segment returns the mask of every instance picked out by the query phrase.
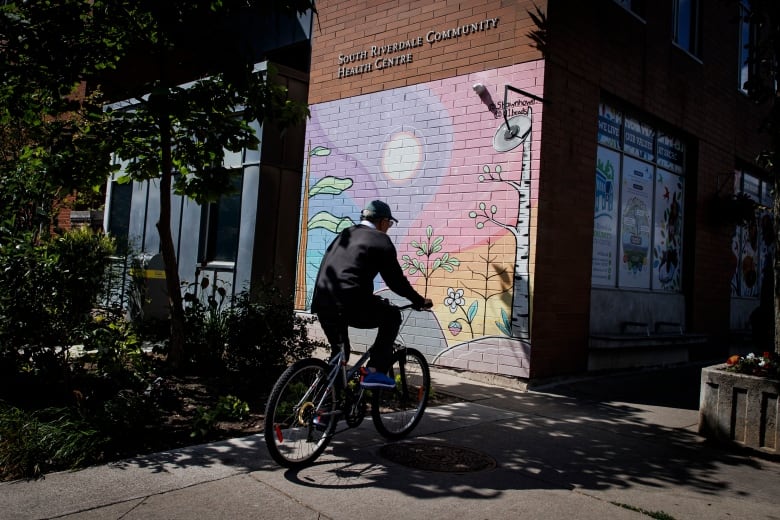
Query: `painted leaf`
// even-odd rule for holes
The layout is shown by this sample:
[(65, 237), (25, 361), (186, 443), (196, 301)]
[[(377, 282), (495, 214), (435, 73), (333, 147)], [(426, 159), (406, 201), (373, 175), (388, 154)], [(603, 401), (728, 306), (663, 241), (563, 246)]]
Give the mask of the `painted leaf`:
[(324, 147), (320, 146), (316, 146), (315, 148), (311, 150), (310, 155), (313, 156), (326, 156), (330, 155), (331, 151), (329, 148)]
[(310, 218), (308, 226), (309, 230), (320, 228), (336, 233), (354, 224), (354, 222), (348, 217), (337, 217), (326, 211), (321, 211)]
[(508, 336), (511, 336), (511, 331), (509, 327), (509, 322), (508, 317), (504, 309), (501, 309), (502, 322), (494, 322), (501, 332)]
[(476, 314), (478, 307), (478, 302), (474, 301), (469, 307), (467, 314), (469, 323), (471, 323), (473, 320)]
[(340, 178), (331, 176), (327, 176), (316, 183), (309, 191), (309, 197), (313, 197), (320, 194), (338, 195), (350, 188), (354, 182), (349, 178)]

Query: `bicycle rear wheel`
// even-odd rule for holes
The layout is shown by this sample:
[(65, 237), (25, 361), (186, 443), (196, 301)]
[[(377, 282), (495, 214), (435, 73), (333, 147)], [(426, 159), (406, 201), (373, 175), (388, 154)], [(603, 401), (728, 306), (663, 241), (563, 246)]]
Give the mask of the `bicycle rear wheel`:
[(333, 434), (337, 420), (335, 413), (336, 403), (336, 394), (332, 387), (328, 386), (328, 376), (330, 367), (322, 360), (311, 358), (296, 362), (285, 371), (275, 384), (268, 401), (265, 415), (264, 436), (270, 455), (280, 465), (291, 468), (304, 466), (313, 462), (325, 449)]
[(430, 373), (428, 364), (423, 355), (415, 349), (409, 348), (399, 349), (394, 355), (392, 365), (388, 374), (396, 383), (396, 388), (392, 390), (382, 390), (372, 389), (372, 417), (374, 425), (377, 431), (386, 438), (393, 440), (402, 438), (411, 432), (422, 418), (428, 399), (431, 387)]

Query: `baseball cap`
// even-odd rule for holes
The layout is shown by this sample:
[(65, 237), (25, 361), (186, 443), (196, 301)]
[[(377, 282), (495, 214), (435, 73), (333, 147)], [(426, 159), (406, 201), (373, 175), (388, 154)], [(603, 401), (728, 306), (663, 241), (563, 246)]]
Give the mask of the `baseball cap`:
[(364, 217), (372, 217), (377, 219), (386, 218), (398, 222), (396, 218), (392, 216), (391, 210), (388, 204), (379, 200), (375, 200), (368, 203), (365, 208), (360, 214)]

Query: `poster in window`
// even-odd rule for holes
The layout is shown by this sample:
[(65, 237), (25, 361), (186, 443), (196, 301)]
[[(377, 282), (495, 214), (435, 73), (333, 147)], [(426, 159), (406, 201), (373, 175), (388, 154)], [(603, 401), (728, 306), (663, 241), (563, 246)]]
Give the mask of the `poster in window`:
[(651, 221), (653, 178), (652, 167), (648, 164), (629, 157), (624, 157), (623, 163), (621, 191), (620, 252), (620, 265), (618, 282), (620, 287), (649, 289), (651, 267), (649, 263), (651, 234)]
[(768, 208), (773, 208), (773, 202), (770, 183), (763, 181), (761, 183), (761, 199), (760, 203), (764, 206)]
[(759, 210), (757, 214), (758, 230), (760, 238), (760, 242), (758, 246), (758, 261), (759, 295), (762, 302), (768, 301), (772, 301), (773, 295), (773, 275), (775, 252), (776, 251), (775, 240), (776, 235), (775, 231), (773, 215), (770, 210)]
[(624, 126), (624, 143), (623, 148), (625, 152), (647, 161), (653, 161), (655, 157), (654, 151), (655, 131), (651, 126), (631, 117), (626, 116)]
[(658, 168), (656, 175), (655, 201), (654, 216), (654, 239), (652, 289), (680, 292), (682, 288), (681, 283), (682, 261), (682, 244), (684, 178)]
[(683, 174), (684, 170), (685, 149), (682, 140), (663, 133), (659, 133), (657, 143), (657, 162), (659, 166), (671, 172), (678, 174)]
[(603, 103), (599, 103), (598, 133), (598, 144), (608, 146), (616, 149), (620, 149), (620, 139), (623, 116), (621, 112)]
[(603, 147), (598, 147), (597, 153), (595, 205), (594, 210), (594, 229), (592, 255), (592, 284), (615, 287), (616, 273), (616, 264), (618, 205), (616, 186), (618, 186), (620, 158), (618, 153)]
[(737, 265), (732, 280), (732, 295), (743, 297), (754, 297), (759, 295), (759, 229), (757, 219), (751, 219), (745, 226), (737, 225), (732, 240), (732, 249)]

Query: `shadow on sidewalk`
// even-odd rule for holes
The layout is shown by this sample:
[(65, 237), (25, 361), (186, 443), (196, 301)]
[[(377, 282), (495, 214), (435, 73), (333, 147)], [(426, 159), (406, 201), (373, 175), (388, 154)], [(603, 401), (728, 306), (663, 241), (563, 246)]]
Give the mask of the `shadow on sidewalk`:
[[(687, 366), (656, 373), (630, 374), (609, 380), (569, 383), (548, 394), (529, 392), (523, 393), (501, 388), (489, 388), (490, 398), (479, 396), (476, 402), (441, 406), (423, 420), (436, 422), (425, 424), (416, 441), (447, 444), (481, 451), (497, 460), (495, 469), (469, 473), (423, 471), (393, 463), (381, 457), (379, 447), (385, 442), (377, 436), (372, 444), (354, 442), (351, 431), (335, 439), (328, 452), (337, 459), (322, 460), (309, 468), (285, 471), (285, 478), (294, 484), (319, 490), (376, 487), (393, 490), (421, 499), (432, 499), (453, 496), (476, 499), (498, 499), (508, 491), (551, 490), (609, 491), (641, 488), (677, 493), (687, 489), (694, 494), (721, 498), (730, 495), (741, 500), (763, 492), (752, 490), (749, 483), (759, 477), (763, 462), (708, 446), (697, 434), (686, 429), (663, 426), (649, 421), (646, 409), (632, 404), (698, 408), (698, 375), (702, 367)], [(508, 411), (505, 416), (489, 419), (486, 405)], [(731, 480), (735, 474), (745, 474), (745, 480)], [(434, 417), (446, 411), (455, 418)], [(471, 423), (463, 414), (474, 415)]]

